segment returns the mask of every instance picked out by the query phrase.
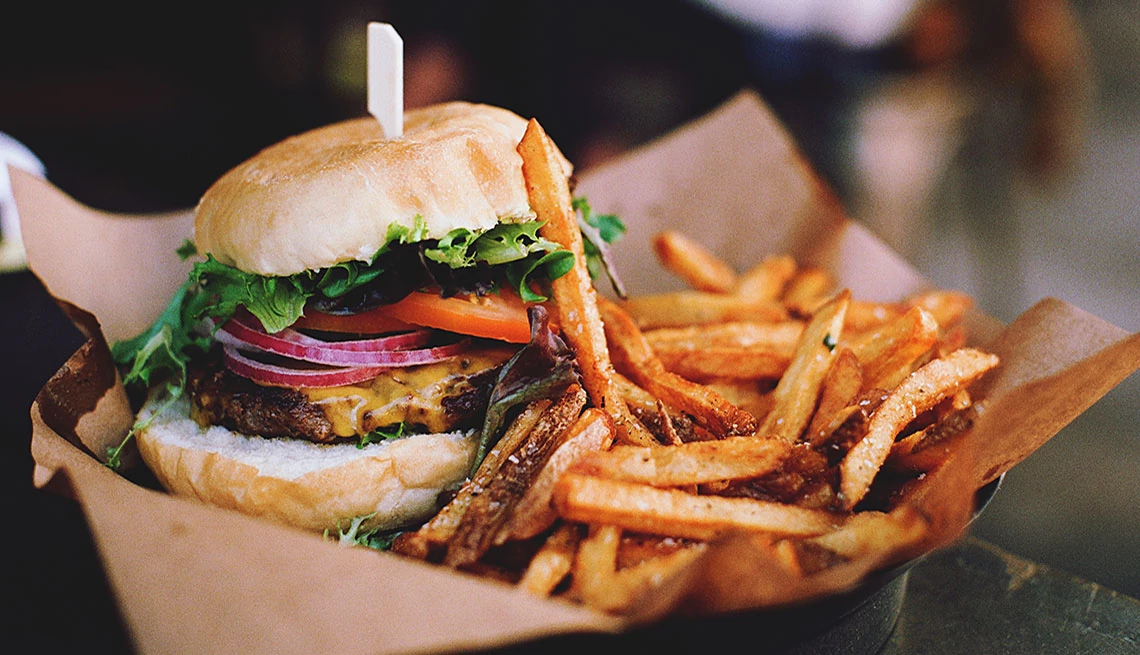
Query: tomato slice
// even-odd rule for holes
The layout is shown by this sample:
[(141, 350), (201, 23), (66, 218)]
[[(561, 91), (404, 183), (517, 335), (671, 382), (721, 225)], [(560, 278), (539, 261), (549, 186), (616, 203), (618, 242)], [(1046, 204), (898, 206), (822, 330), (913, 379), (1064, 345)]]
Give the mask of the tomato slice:
[(354, 315), (332, 315), (309, 310), (293, 327), (297, 328), (342, 333), (365, 334), (378, 334), (411, 330), (418, 326), (434, 328), (462, 334), (517, 343), (527, 343), (530, 339), (530, 329), (526, 303), (515, 293), (505, 290), (482, 296), (460, 296), (444, 298), (432, 293), (414, 292), (399, 302)]
[(467, 296), (444, 298), (431, 293), (415, 292), (397, 303), (383, 307), (393, 317), (411, 324), (435, 328), (458, 333), (516, 343), (527, 343), (530, 339), (530, 329), (526, 303), (516, 294), (505, 290), (482, 296)]
[(291, 327), (319, 331), (354, 334), (381, 334), (408, 331), (416, 327), (391, 315), (386, 305), (363, 313), (348, 315), (335, 315), (309, 310)]

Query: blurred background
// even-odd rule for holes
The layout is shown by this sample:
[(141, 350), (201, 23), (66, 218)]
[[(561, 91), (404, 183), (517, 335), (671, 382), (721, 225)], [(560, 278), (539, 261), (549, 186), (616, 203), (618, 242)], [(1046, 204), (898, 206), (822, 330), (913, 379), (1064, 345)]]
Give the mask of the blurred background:
[[(150, 212), (190, 207), (216, 177), (254, 152), (292, 133), (366, 112), (365, 24), (371, 19), (392, 22), (404, 38), (407, 106), (459, 98), (505, 106), (524, 116), (535, 116), (582, 171), (716, 107), (743, 87), (758, 89), (850, 211), (938, 284), (973, 293), (985, 311), (1007, 322), (1044, 296), (1057, 296), (1134, 333), (1140, 325), (1140, 5), (1122, 0), (769, 1), (765, 0), (394, 1), (288, 0), (269, 2), (203, 0), (186, 5), (41, 1), (3, 10), (0, 46), (0, 130), (24, 144), (42, 161), (48, 179), (83, 203), (112, 212)], [(1016, 553), (1140, 598), (1140, 376), (1134, 375), (1012, 472), (976, 528), (979, 535)], [(6, 349), (52, 348), (58, 355), (52, 365), (29, 371), (39, 387), (79, 341), (26, 321), (27, 343), (6, 344)], [(0, 436), (26, 440), (30, 397), (4, 395)], [(11, 321), (52, 308), (0, 307), (0, 320)], [(30, 475), (30, 456), (20, 453), (16, 475)]]

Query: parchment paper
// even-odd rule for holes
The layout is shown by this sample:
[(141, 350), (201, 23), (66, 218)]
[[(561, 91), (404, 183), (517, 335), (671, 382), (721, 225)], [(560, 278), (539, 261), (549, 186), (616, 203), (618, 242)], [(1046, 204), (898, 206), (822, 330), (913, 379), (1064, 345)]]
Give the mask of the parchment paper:
[[(140, 473), (120, 475), (99, 464), (100, 455), (127, 432), (133, 419), (106, 353), (106, 341), (134, 335), (154, 318), (187, 272), (173, 251), (190, 233), (189, 211), (155, 216), (115, 216), (82, 206), (40, 178), (11, 169), (31, 269), (91, 338), (47, 384), (32, 407), (35, 484), (75, 496), (83, 507), (128, 628), (140, 653), (202, 653), (421, 652), (481, 648), (570, 631), (613, 632), (672, 613), (696, 613), (758, 607), (840, 591), (858, 583), (865, 571), (848, 570), (803, 589), (781, 589), (775, 598), (762, 562), (749, 560), (747, 539), (727, 540), (628, 618), (617, 619), (564, 602), (536, 600), (508, 586), (383, 553), (339, 547), (318, 537), (146, 488)], [(598, 211), (619, 214), (630, 230), (615, 250), (618, 269), (633, 295), (682, 287), (658, 266), (649, 247), (651, 235), (666, 227), (680, 229), (719, 252), (742, 271), (768, 253), (791, 252), (802, 261), (828, 267), (857, 297), (889, 301), (932, 285), (859, 225), (850, 221), (832, 193), (822, 185), (758, 96), (746, 90), (711, 114), (582, 177), (577, 189)], [(968, 318), (974, 342), (1002, 356), (1002, 364), (975, 389), (983, 410), (963, 455), (932, 477), (916, 501), (928, 508), (956, 508), (925, 548), (937, 548), (962, 534), (974, 490), (1015, 465), (1140, 366), (1140, 338), (1060, 301), (1046, 298), (1005, 327), (977, 310)]]

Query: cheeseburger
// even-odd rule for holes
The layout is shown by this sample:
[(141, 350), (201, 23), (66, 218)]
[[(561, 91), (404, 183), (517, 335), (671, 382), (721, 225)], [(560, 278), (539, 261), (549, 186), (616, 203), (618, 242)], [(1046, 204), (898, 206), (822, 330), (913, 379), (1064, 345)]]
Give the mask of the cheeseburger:
[[(194, 234), (185, 254), (198, 257), (189, 278), (151, 329), (112, 348), (129, 388), (147, 389), (133, 434), (143, 461), (167, 490), (306, 529), (332, 531), (353, 521), (381, 530), (416, 523), (436, 511), (440, 494), (461, 484), (500, 427), (487, 419), (489, 404), (564, 390), (575, 378), (573, 356), (548, 320), (549, 283), (575, 265), (572, 254), (542, 237), (528, 198), (517, 148), (527, 121), (505, 109), (468, 103), (449, 103), (406, 112), (403, 136), (387, 139), (374, 118), (348, 120), (291, 137), (262, 151), (225, 174), (206, 191), (195, 210)], [(594, 216), (585, 202), (575, 201), (589, 250), (600, 262), (606, 240), (621, 232), (615, 218)], [(572, 166), (559, 155), (568, 178)]]

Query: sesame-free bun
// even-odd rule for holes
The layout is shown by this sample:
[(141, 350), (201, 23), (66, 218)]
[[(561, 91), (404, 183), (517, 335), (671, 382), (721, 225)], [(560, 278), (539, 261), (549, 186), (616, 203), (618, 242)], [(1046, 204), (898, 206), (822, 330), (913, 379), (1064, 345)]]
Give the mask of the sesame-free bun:
[[(438, 238), (459, 226), (481, 232), (500, 223), (533, 220), (516, 148), (526, 128), (526, 120), (508, 110), (487, 105), (453, 102), (406, 111), (402, 137), (385, 138), (379, 122), (371, 117), (342, 121), (297, 135), (268, 147), (226, 173), (205, 192), (196, 209), (194, 238), (199, 251), (242, 270), (263, 275), (279, 276), (320, 269), (351, 260), (369, 261), (384, 243), (390, 223), (411, 227), (419, 215), (428, 229), (428, 238)], [(571, 173), (570, 163), (563, 160), (567, 176)]]
[[(141, 456), (163, 486), (176, 495), (195, 497), (207, 503), (316, 532), (347, 530), (354, 518), (370, 516), (362, 525), (384, 529), (414, 524), (436, 513), (439, 492), (463, 481), (474, 456), (477, 436), (471, 433), (416, 435), (358, 448), (354, 443), (323, 445), (302, 440), (248, 437), (218, 426), (202, 427), (188, 416), (189, 401), (184, 397), (159, 413), (136, 437)], [(151, 401), (141, 409), (140, 419), (145, 421), (158, 407)]]

